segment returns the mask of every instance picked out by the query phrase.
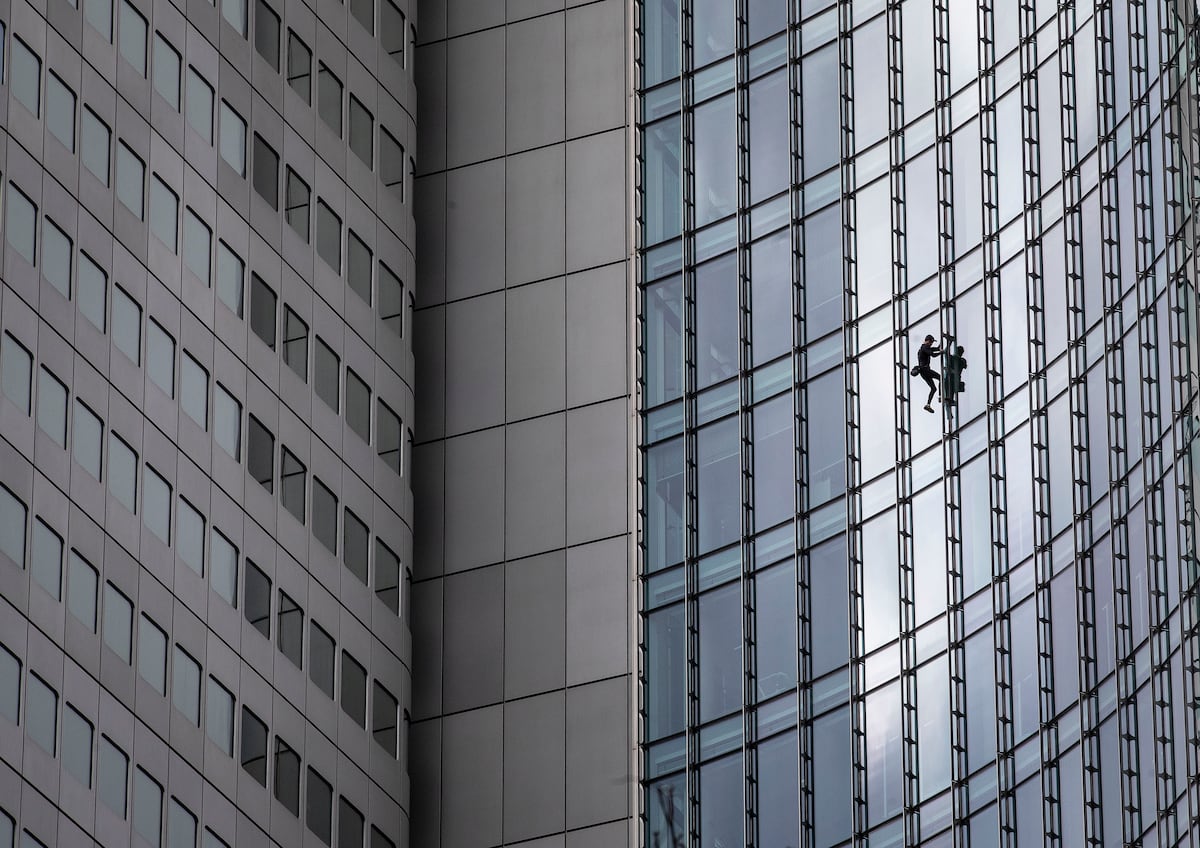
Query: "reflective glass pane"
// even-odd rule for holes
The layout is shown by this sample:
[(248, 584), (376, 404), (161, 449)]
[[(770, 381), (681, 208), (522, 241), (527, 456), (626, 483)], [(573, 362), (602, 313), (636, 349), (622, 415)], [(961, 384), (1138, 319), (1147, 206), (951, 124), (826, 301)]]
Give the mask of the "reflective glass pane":
[(741, 708), (743, 684), (742, 653), (742, 604), (739, 584), (734, 583), (699, 596), (700, 663), (699, 674), (700, 718), (702, 722), (722, 716)]
[[(702, 226), (734, 212), (737, 205), (737, 184), (736, 101), (732, 94), (697, 106), (694, 113), (695, 209), (696, 226)], [(724, 2), (724, 0), (703, 0), (707, 2)]]
[(696, 388), (702, 388), (728, 378), (738, 371), (738, 334), (739, 318), (737, 264), (735, 254), (729, 254), (698, 267), (696, 271)]
[(741, 467), (739, 455), (738, 421), (735, 417), (699, 430), (697, 437), (698, 462), (697, 477), (697, 523), (699, 552), (704, 553), (734, 541), (739, 537), (741, 525)]

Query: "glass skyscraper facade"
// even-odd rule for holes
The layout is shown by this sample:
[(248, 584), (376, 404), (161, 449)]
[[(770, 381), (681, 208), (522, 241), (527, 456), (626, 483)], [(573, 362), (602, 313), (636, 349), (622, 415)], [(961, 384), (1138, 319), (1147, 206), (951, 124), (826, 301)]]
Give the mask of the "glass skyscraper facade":
[[(1198, 14), (1195, 2), (1052, 3), (1042, 0), (638, 0), (636, 54), (639, 479), (639, 724), (642, 840), (645, 846), (1024, 846), (1192, 845), (1197, 837), (1197, 664), (1194, 470), (1196, 367), (1195, 229)], [(943, 378), (944, 403), (931, 415), (921, 409), (927, 387), (909, 372), (926, 333), (965, 359), (958, 392)]]

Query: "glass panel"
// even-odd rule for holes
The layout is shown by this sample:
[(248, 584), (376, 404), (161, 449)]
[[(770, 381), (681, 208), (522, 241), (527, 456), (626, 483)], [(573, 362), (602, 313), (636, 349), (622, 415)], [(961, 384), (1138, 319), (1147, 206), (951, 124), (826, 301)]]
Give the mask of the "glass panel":
[(700, 809), (700, 823), (701, 845), (744, 845), (745, 812), (744, 807), (742, 756), (739, 752), (702, 766), (699, 775), (700, 790), (705, 800)]
[[(797, 801), (799, 789), (797, 735), (794, 730), (762, 743), (758, 750), (758, 840), (755, 844), (762, 846), (800, 846)], [(813, 818), (820, 819), (825, 815), (825, 808), (816, 808), (822, 811)]]
[(53, 72), (47, 75), (47, 94), (46, 98), (47, 114), (47, 127), (69, 152), (75, 152), (75, 114), (76, 98), (74, 92), (68, 87)]
[(324, 64), (320, 62), (318, 76), (318, 113), (323, 122), (340, 138), (342, 134), (342, 97), (343, 87), (341, 82)]
[(161, 694), (166, 695), (167, 638), (165, 633), (144, 614), (141, 614), (139, 625), (138, 668), (139, 675)]
[(84, 0), (84, 15), (89, 24), (108, 42), (112, 43), (112, 0)]
[(176, 544), (180, 559), (198, 575), (203, 577), (204, 555), (205, 521), (202, 515), (184, 499), (180, 497), (176, 531), (177, 535)]
[(174, 398), (174, 379), (175, 341), (157, 322), (152, 319), (147, 322), (147, 361), (146, 368), (148, 376), (168, 397)]
[(168, 808), (167, 839), (168, 848), (195, 848), (197, 825), (196, 817), (175, 798), (172, 798)]
[(288, 45), (287, 78), (288, 83), (300, 97), (306, 105), (310, 104), (311, 82), (311, 52), (307, 46), (294, 32), (289, 29), (288, 34)]
[(309, 186), (288, 166), (286, 174), (285, 220), (297, 235), (307, 244), (309, 240), (309, 219), (310, 191)]
[(10, 182), (7, 197), (8, 206), (6, 220), (6, 234), (8, 242), (29, 265), (36, 265), (36, 245), (37, 209), (33, 202)]
[(738, 368), (738, 285), (736, 259), (734, 254), (727, 255), (700, 266), (696, 271), (696, 374), (697, 388), (701, 389), (734, 375)]
[(303, 634), (304, 612), (287, 594), (281, 591), (279, 597), (278, 622), (277, 632), (278, 648), (283, 655), (299, 668), (303, 668)]
[(361, 848), (363, 841), (364, 820), (360, 812), (343, 797), (339, 796), (338, 825), (338, 848)]
[(309, 829), (326, 845), (331, 845), (332, 825), (332, 789), (329, 783), (309, 766), (307, 772), (306, 811), (306, 822)]
[(845, 397), (842, 371), (838, 369), (807, 383), (808, 399), (807, 453), (809, 462), (808, 496), (810, 509), (841, 495), (845, 489), (845, 465), (846, 459), (845, 438)]
[(276, 740), (275, 761), (275, 797), (283, 806), (295, 816), (299, 816), (300, 782), (300, 758), (296, 753), (284, 740), (277, 736)]
[(116, 184), (117, 198), (138, 220), (142, 220), (144, 215), (144, 186), (145, 168), (143, 163), (125, 144), (121, 143), (117, 147)]
[(30, 674), (27, 679), (25, 720), (27, 736), (52, 757), (56, 755), (57, 725), (57, 712), (58, 696), (56, 692), (34, 674)]
[(372, 253), (370, 249), (353, 230), (348, 230), (347, 249), (347, 282), (350, 288), (369, 305), (371, 304)]
[(205, 725), (208, 737), (225, 753), (232, 756), (234, 735), (234, 699), (229, 691), (210, 676), (208, 680), (206, 719)]
[(177, 252), (178, 197), (156, 174), (151, 184), (150, 208), (151, 218), (151, 229), (157, 238), (165, 244), (172, 253)]
[[(377, 452), (384, 464), (397, 474), (401, 474), (401, 423), (399, 418), (382, 400), (378, 400), (377, 405), (378, 414), (377, 421)], [(366, 440), (369, 436), (369, 423), (358, 422), (353, 428)], [(348, 379), (347, 385), (347, 417), (350, 418), (350, 384)], [(347, 374), (348, 378), (353, 374), (348, 369)], [(363, 384), (363, 391), (370, 392)], [(369, 406), (367, 413), (369, 417)]]
[[(707, 64), (714, 59), (733, 53), (735, 38), (735, 4), (729, 0), (695, 0), (692, 13), (694, 30), (693, 37), (694, 60), (693, 65), (697, 68)], [(740, 836), (735, 841), (742, 841)], [(712, 842), (706, 837), (705, 841)]]
[(280, 493), (280, 500), (284, 508), (302, 524), (306, 524), (306, 467), (290, 452), (284, 447), (281, 452)]
[(273, 9), (262, 0), (255, 0), (255, 25), (254, 42), (256, 50), (273, 70), (278, 71), (280, 58), (279, 53), (280, 17)]
[(218, 242), (217, 259), (217, 294), (220, 299), (237, 317), (241, 318), (243, 314), (243, 300), (244, 266), (242, 259), (229, 248), (224, 242)]
[(754, 501), (754, 525), (757, 530), (766, 529), (795, 514), (796, 472), (796, 458), (794, 444), (794, 415), (792, 393), (788, 392), (754, 408), (753, 413)]
[(264, 723), (247, 708), (243, 706), (241, 714), (241, 766), (252, 778), (265, 787), (267, 783), (267, 729)]
[(211, 537), (210, 576), (213, 590), (229, 604), (237, 608), (238, 549), (219, 531), (213, 526)]
[(645, 405), (649, 408), (682, 396), (684, 363), (683, 340), (683, 280), (678, 276), (647, 287), (645, 294), (645, 321), (646, 351), (644, 362), (646, 389)]
[(322, 201), (318, 199), (317, 208), (317, 254), (336, 272), (341, 274), (341, 219)]
[(200, 726), (200, 702), (201, 670), (198, 663), (177, 644), (174, 653), (172, 696), (175, 707), (196, 726)]
[(119, 50), (123, 58), (144, 78), (147, 73), (146, 63), (147, 59), (147, 20), (126, 0), (122, 1), (120, 15)]
[(369, 538), (369, 531), (366, 525), (351, 511), (347, 508), (344, 513), (343, 532), (343, 560), (346, 566), (355, 577), (365, 585), (368, 581)]
[(351, 369), (347, 367), (346, 376), (345, 398), (346, 404), (345, 413), (347, 423), (352, 431), (365, 441), (370, 443), (371, 427), (371, 391), (362, 379)]
[(9, 69), (9, 87), (16, 98), (35, 118), (40, 117), (41, 62), (38, 56), (18, 38), (13, 37)]
[(63, 714), (62, 753), (64, 769), (84, 786), (90, 789), (92, 784), (92, 753), (93, 725), (69, 705), (65, 705)]
[(790, 560), (782, 564), (757, 574), (755, 580), (757, 651), (756, 678), (758, 699), (762, 701), (795, 687), (797, 678), (797, 592), (795, 564)]
[(247, 7), (246, 0), (221, 0), (221, 6), (222, 16), (237, 33), (243, 37), (247, 35)]
[(38, 397), (38, 410), (37, 419), (39, 428), (57, 444), (65, 449), (67, 434), (67, 410), (68, 394), (66, 386), (43, 366), (39, 370)]
[(0, 550), (20, 568), (24, 568), (25, 560), (26, 525), (27, 509), (25, 505), (9, 492), (7, 488), (0, 486)]
[(126, 817), (128, 773), (128, 757), (106, 737), (102, 736), (98, 748), (97, 790), (100, 800), (122, 819)]
[[(107, 125), (103, 122), (88, 108), (84, 108), (82, 115), (81, 130), (82, 140), (80, 158), (84, 166), (105, 186), (109, 186), (109, 155), (111, 132)], [(89, 2), (95, 2), (95, 0), (85, 0), (85, 4)]]
[(245, 574), (244, 605), (244, 615), (247, 621), (266, 638), (270, 639), (271, 597), (271, 581), (254, 563), (247, 559)]
[(377, 537), (375, 553), (375, 587), (376, 595), (386, 607), (396, 614), (400, 614), (400, 586), (399, 581), (400, 565), (399, 558)]
[(69, 299), (71, 295), (72, 240), (47, 216), (43, 226), (42, 259), (42, 275), (63, 297)]
[(389, 755), (394, 757), (398, 755), (397, 745), (398, 737), (397, 730), (398, 708), (398, 701), (376, 680), (373, 685), (372, 710), (372, 733), (375, 740)]
[(190, 208), (186, 210), (184, 225), (184, 263), (188, 269), (207, 285), (210, 283), (211, 263), (211, 230)]
[(221, 158), (240, 176), (245, 176), (246, 160), (246, 124), (242, 117), (223, 100), (221, 104), (220, 145)]
[(314, 621), (310, 621), (309, 660), (309, 675), (314, 684), (330, 698), (334, 698), (335, 649), (332, 637)]
[(104, 642), (114, 653), (126, 663), (130, 663), (132, 659), (132, 603), (110, 583), (105, 583), (103, 628)]
[(740, 585), (734, 583), (701, 596), (699, 601), (700, 661), (700, 720), (704, 722), (742, 708), (742, 611)]
[(180, 405), (184, 412), (203, 429), (207, 429), (208, 401), (208, 373), (198, 362), (185, 352), (181, 361), (180, 378)]
[(736, 417), (701, 429), (697, 434), (698, 468), (697, 476), (698, 548), (701, 554), (736, 540), (740, 536), (741, 508), (741, 471), (738, 448), (738, 423)]
[(15, 725), (18, 721), (19, 715), (21, 672), (21, 663), (4, 647), (0, 645), (0, 683), (4, 683), (0, 688), (0, 715)]
[(30, 414), (32, 369), (32, 358), (29, 352), (9, 334), (5, 332), (0, 350), (0, 369), (3, 394), (25, 415)]
[(763, 364), (790, 350), (792, 346), (793, 324), (792, 276), (790, 232), (786, 229), (752, 245), (751, 252), (752, 352), (754, 365)]
[(87, 254), (80, 252), (79, 257), (77, 288), (77, 303), (80, 313), (95, 327), (102, 333), (106, 330), (107, 275)]
[[(218, 383), (214, 394), (214, 438), (218, 445), (234, 460), (240, 460), (241, 434), (241, 404)], [(273, 475), (273, 467), (271, 467), (271, 455), (274, 446), (268, 446), (266, 459), (267, 485), (268, 491), (271, 487), (270, 479)]]
[(312, 524), (314, 537), (331, 553), (337, 554), (337, 542), (338, 520), (337, 499), (329, 489), (323, 485), (321, 481), (314, 476), (313, 485), (313, 520)]
[(339, 397), (340, 393), (340, 360), (318, 335), (314, 355), (314, 391), (334, 412), (340, 411)]
[[(349, 99), (349, 145), (352, 152), (370, 169), (373, 165), (373, 150), (374, 124), (372, 115), (358, 99), (351, 95)], [(370, 4), (373, 0), (351, 0), (352, 10), (355, 4)]]
[(143, 501), (144, 522), (147, 528), (165, 544), (171, 544), (171, 486), (148, 465), (146, 465), (144, 480), (145, 489)]
[(278, 181), (279, 159), (278, 154), (255, 132), (253, 150), (253, 185), (256, 193), (266, 201), (272, 210), (278, 210)]
[(92, 633), (96, 632), (98, 574), (94, 567), (72, 549), (69, 558), (68, 591), (68, 608), (73, 616), (77, 619)]
[[(733, 95), (728, 95), (696, 107), (694, 112), (695, 186), (695, 210), (696, 226), (702, 226), (733, 213), (737, 206), (737, 180), (736, 103)], [(701, 0), (701, 2), (716, 2), (716, 0)]]
[(180, 55), (161, 34), (156, 32), (154, 41), (153, 62), (153, 83), (155, 91), (177, 112), (180, 108), (180, 84), (181, 62)]
[(680, 72), (680, 19), (679, 0), (645, 0), (642, 14), (644, 33), (643, 42), (644, 88), (649, 88), (662, 81), (678, 76)]
[(351, 655), (343, 650), (341, 668), (341, 705), (344, 712), (359, 726), (366, 727), (366, 671)]
[(682, 560), (684, 553), (684, 509), (684, 443), (681, 438), (649, 448), (646, 455), (647, 483), (646, 569), (650, 572), (666, 567)]
[(257, 274), (251, 273), (250, 309), (250, 326), (254, 333), (269, 349), (274, 350), (276, 342), (277, 298), (275, 291), (268, 286)]
[(34, 522), (31, 564), (31, 574), (36, 582), (56, 601), (61, 600), (63, 539), (39, 518)]
[(289, 307), (285, 307), (283, 337), (283, 358), (286, 365), (302, 380), (307, 382), (308, 374), (308, 325)]
[(134, 788), (134, 829), (154, 848), (158, 848), (161, 843), (162, 805), (162, 788), (139, 767), (135, 771)]

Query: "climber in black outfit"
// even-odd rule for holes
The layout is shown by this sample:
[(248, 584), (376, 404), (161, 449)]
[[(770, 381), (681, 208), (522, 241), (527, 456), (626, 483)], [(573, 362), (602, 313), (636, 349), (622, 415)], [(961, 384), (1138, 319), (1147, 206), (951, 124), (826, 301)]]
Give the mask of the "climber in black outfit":
[(931, 405), (934, 395), (938, 388), (937, 380), (940, 384), (940, 375), (930, 367), (933, 356), (942, 354), (942, 349), (936, 346), (934, 336), (928, 334), (918, 350), (918, 365), (911, 370), (912, 376), (920, 376), (929, 387), (929, 394), (924, 409), (931, 413), (935, 412)]

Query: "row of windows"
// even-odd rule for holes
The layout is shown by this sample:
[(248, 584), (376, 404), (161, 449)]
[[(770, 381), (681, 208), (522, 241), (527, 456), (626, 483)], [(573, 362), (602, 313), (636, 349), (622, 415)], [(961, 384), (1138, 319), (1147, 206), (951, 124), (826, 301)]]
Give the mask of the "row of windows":
[[(163, 785), (141, 766), (133, 767), (131, 796), (130, 756), (106, 734), (96, 734), (96, 725), (31, 669), (25, 679), (24, 721), (26, 737), (52, 757), (61, 758), (63, 769), (84, 787), (95, 789), (101, 803), (124, 821), (131, 813), (134, 831), (155, 847), (164, 845)], [(262, 785), (267, 786), (267, 727), (245, 704), (241, 711), (241, 745), (237, 756), (244, 770)], [(234, 756), (235, 703), (232, 693), (209, 675), (207, 717), (209, 738), (229, 756)], [(332, 846), (333, 786), (311, 765), (307, 768), (306, 823), (324, 844)], [(275, 797), (294, 815), (299, 815), (300, 757), (278, 734), (275, 738)], [(0, 644), (0, 715), (14, 724), (21, 724), (21, 662)], [(195, 848), (199, 819), (174, 795), (167, 810), (165, 842), (167, 848)], [(201, 668), (176, 645), (176, 657), (184, 656), (189, 668), (182, 679), (177, 662), (175, 676), (175, 706), (199, 726)], [(343, 796), (339, 796), (337, 848), (363, 848), (366, 825), (361, 811)], [(386, 848), (394, 845), (376, 826), (371, 827), (371, 848)], [(229, 845), (207, 827), (204, 838), (204, 848)], [(0, 815), (0, 845), (4, 845), (8, 822)], [(139, 644), (139, 674), (143, 647)], [(161, 649), (165, 659), (165, 641)]]

